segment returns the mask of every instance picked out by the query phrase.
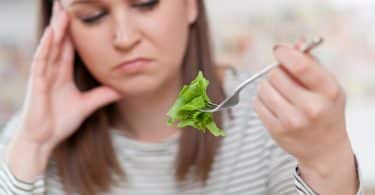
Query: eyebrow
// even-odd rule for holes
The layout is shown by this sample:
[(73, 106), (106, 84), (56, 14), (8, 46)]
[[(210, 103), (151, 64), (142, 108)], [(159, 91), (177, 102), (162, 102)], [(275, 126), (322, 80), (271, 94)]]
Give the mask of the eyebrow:
[(99, 1), (97, 0), (73, 0), (69, 5), (69, 7), (74, 6), (80, 4), (89, 4), (96, 3)]

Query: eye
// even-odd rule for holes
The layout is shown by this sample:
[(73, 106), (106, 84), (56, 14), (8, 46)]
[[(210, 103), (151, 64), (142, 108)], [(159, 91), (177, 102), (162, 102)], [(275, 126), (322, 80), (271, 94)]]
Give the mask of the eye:
[(97, 22), (105, 16), (107, 15), (107, 12), (105, 11), (101, 11), (99, 12), (98, 12), (90, 16), (81, 17), (81, 19), (80, 19), (83, 23), (90, 24), (95, 24), (93, 23)]
[(135, 4), (134, 7), (136, 7), (142, 9), (151, 9), (157, 6), (158, 5), (160, 0), (142, 0), (144, 1), (140, 1), (140, 2)]

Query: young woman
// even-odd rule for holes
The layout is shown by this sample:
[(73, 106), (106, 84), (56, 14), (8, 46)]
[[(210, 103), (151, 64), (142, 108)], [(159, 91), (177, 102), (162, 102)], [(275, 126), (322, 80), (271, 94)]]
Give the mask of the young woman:
[(233, 109), (233, 119), (225, 112), (215, 114), (215, 121), (226, 131), (227, 137), (214, 137), (191, 128), (181, 129), (166, 125), (167, 119), (166, 114), (176, 99), (180, 88), (194, 78), (200, 69), (211, 82), (207, 93), (215, 103), (225, 97), (225, 86), (230, 86), (230, 78), (219, 79), (211, 54), (205, 10), (203, 0), (61, 0), (57, 1), (41, 0), (41, 27), (44, 32), (32, 63), (27, 94), (22, 109), (7, 126), (2, 143), (6, 149), (0, 173), (0, 194), (81, 194), (85, 195), (108, 194), (314, 194), (329, 194), (352, 195), (360, 193), (355, 158), (346, 132), (344, 112), (345, 96), (336, 79), (310, 56), (302, 53), (293, 47), (282, 45), (275, 46), (275, 54), (281, 65), (270, 73), (256, 88), (249, 88), (238, 106)]

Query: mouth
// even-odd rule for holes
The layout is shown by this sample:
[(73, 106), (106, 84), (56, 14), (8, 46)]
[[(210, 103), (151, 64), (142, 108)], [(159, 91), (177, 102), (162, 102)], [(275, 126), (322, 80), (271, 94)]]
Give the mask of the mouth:
[(115, 72), (116, 71), (119, 71), (123, 73), (133, 73), (138, 72), (143, 68), (152, 62), (152, 60), (147, 58), (139, 57), (140, 58), (135, 58), (131, 60), (127, 60), (120, 63), (114, 67)]

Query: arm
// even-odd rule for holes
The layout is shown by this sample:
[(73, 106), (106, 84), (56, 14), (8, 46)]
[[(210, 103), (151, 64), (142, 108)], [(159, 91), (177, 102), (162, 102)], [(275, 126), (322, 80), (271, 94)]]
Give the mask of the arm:
[(351, 147), (349, 147), (341, 152), (336, 152), (336, 154), (331, 156), (326, 159), (321, 158), (321, 163), (317, 162), (311, 164), (307, 164), (299, 163), (299, 166), (297, 170), (297, 179), (303, 180), (307, 183), (317, 192), (321, 194), (347, 194), (349, 195), (358, 194), (359, 190), (359, 175), (357, 167), (357, 163), (355, 158), (353, 152), (351, 152)]
[[(315, 182), (316, 183), (321, 183), (328, 182), (330, 181), (325, 181), (323, 180), (328, 180), (324, 178), (320, 180), (319, 178), (312, 179), (312, 181), (307, 181), (307, 179), (304, 180), (302, 177), (301, 170), (300, 172), (299, 167), (297, 167), (294, 174), (296, 187), (303, 188), (300, 186), (306, 186), (304, 187), (310, 190), (304, 190), (306, 191), (301, 190), (300, 194), (302, 195), (309, 194), (318, 194), (312, 188), (314, 187), (310, 187), (307, 183), (311, 183)], [(356, 195), (363, 195), (363, 191), (362, 180), (361, 174), (357, 159), (355, 158), (354, 157), (355, 165), (355, 176), (357, 181), (355, 182), (359, 184), (357, 184), (355, 189)], [(334, 168), (333, 169), (336, 174), (340, 172), (339, 171), (337, 171), (341, 169), (340, 166), (338, 169)], [(330, 176), (332, 177), (326, 177), (329, 178), (334, 178), (334, 176)], [(337, 183), (342, 183), (341, 179), (339, 179), (340, 182)], [(348, 184), (351, 185), (351, 183)], [(338, 190), (337, 193), (339, 193)], [(352, 177), (347, 177), (350, 178)]]
[(329, 194), (352, 195), (357, 193), (359, 183), (355, 165), (354, 156), (346, 128), (345, 109), (346, 98), (344, 92), (334, 76), (320, 65), (315, 59), (292, 48), (284, 46), (276, 47), (275, 53), (281, 65), (272, 71), (268, 77), (259, 85), (258, 95), (255, 99), (255, 108), (259, 116), (275, 141), (282, 148), (288, 153), (297, 159), (299, 166), (300, 176), (295, 179), (300, 179), (300, 183), (306, 183), (319, 194)]
[[(5, 176), (8, 180), (14, 173), (14, 178), (24, 181), (23, 184), (37, 183), (39, 176), (43, 175), (47, 165), (48, 159), (54, 149), (64, 140), (71, 136), (79, 127), (86, 118), (99, 108), (120, 99), (122, 95), (110, 86), (100, 86), (88, 91), (82, 92), (76, 85), (74, 78), (74, 47), (69, 30), (69, 23), (70, 19), (68, 14), (58, 1), (54, 1), (52, 17), (49, 26), (47, 26), (32, 61), (26, 95), (20, 114), (19, 128), (12, 128), (16, 135), (12, 137), (7, 149), (5, 172), (10, 174)], [(10, 193), (9, 188), (12, 184), (3, 183), (3, 191)]]
[[(13, 139), (15, 133), (19, 126), (19, 117), (17, 113), (7, 124), (3, 130), (2, 128), (0, 139), (0, 194), (8, 195), (21, 194), (30, 195), (43, 194), (45, 190), (44, 177), (43, 173), (38, 176), (28, 181), (24, 181), (17, 177), (15, 175), (11, 170), (7, 161), (6, 153), (6, 149), (9, 144), (9, 140)], [(28, 165), (31, 167), (33, 167), (33, 160), (28, 158), (32, 157), (32, 155), (28, 155), (36, 152), (35, 151), (25, 150), (29, 152), (16, 151), (15, 153), (17, 157), (14, 158), (21, 164)]]
[(45, 190), (44, 177), (42, 176), (38, 177), (32, 182), (25, 182), (20, 180), (13, 175), (8, 166), (5, 162), (1, 162), (0, 173), (1, 179), (0, 186), (0, 190), (1, 194), (8, 195), (20, 194), (29, 195), (39, 195), (44, 194)]
[[(336, 182), (330, 178), (335, 178), (336, 175), (341, 173), (340, 170), (341, 168), (336, 166), (332, 168), (332, 175), (333, 176), (329, 175), (325, 178), (315, 178), (312, 180), (307, 180), (301, 177), (301, 172), (300, 168), (296, 159), (287, 153), (278, 146), (272, 141), (269, 144), (269, 148), (271, 151), (271, 170), (269, 178), (268, 187), (268, 194), (273, 195), (279, 194), (284, 195), (318, 195), (317, 191), (320, 189), (313, 187), (312, 182), (318, 183), (317, 187), (318, 186), (327, 186), (324, 184), (329, 184), (336, 187), (334, 193), (330, 194), (342, 194), (341, 190), (347, 188), (343, 188), (340, 180)], [(351, 194), (362, 195), (363, 191), (361, 184), (360, 178), (358, 175), (358, 184), (353, 191), (355, 191)], [(360, 171), (357, 167), (354, 174), (360, 175)], [(356, 159), (354, 159), (355, 164), (357, 163)], [(350, 176), (345, 178), (351, 178)], [(327, 194), (323, 192), (322, 194)]]

